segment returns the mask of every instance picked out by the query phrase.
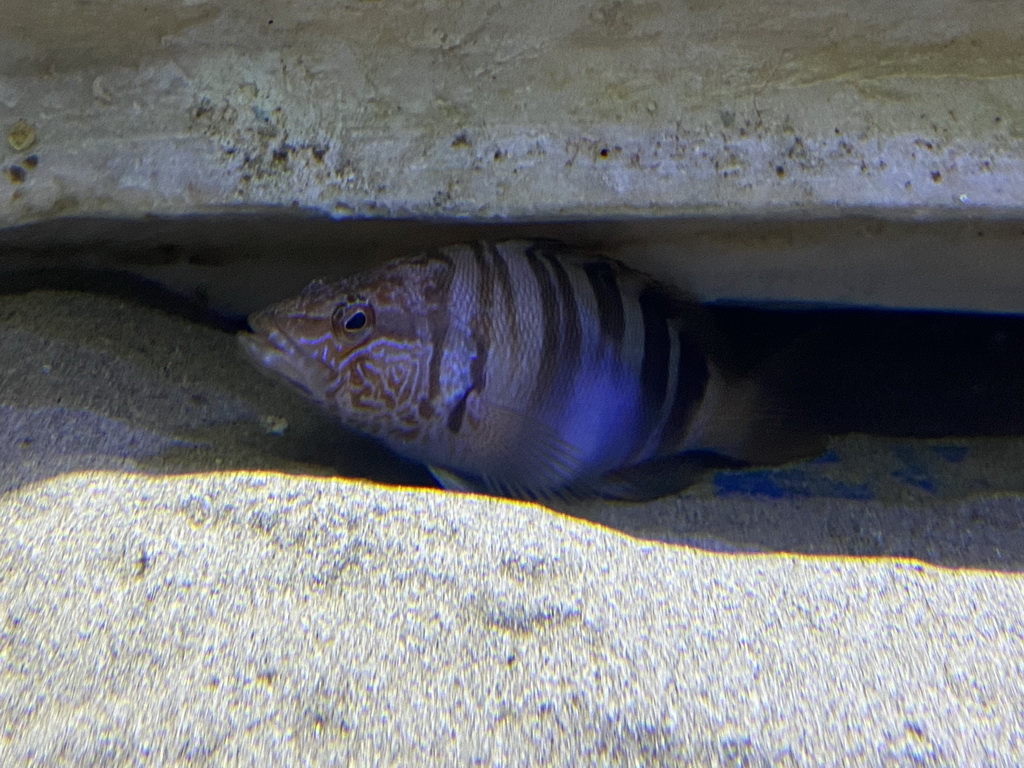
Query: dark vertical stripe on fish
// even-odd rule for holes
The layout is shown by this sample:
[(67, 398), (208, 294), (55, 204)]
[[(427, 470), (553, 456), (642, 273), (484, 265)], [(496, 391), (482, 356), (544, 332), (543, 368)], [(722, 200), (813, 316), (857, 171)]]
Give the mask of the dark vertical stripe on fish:
[(556, 256), (546, 252), (541, 252), (548, 262), (557, 282), (560, 301), (562, 334), (560, 339), (559, 366), (559, 374), (564, 382), (570, 384), (576, 380), (582, 354), (582, 331), (579, 313), (578, 300), (569, 275), (562, 263)]
[(534, 276), (540, 296), (540, 306), (536, 316), (542, 327), (540, 357), (538, 362), (536, 384), (530, 399), (531, 407), (544, 406), (557, 380), (560, 356), (559, 343), (559, 312), (557, 292), (553, 284), (550, 272), (538, 255), (539, 247), (534, 245), (525, 249), (525, 256)]
[(507, 327), (510, 333), (508, 341), (512, 359), (519, 359), (522, 352), (519, 329), (516, 313), (516, 303), (511, 274), (501, 249), (497, 247), (485, 245), (486, 250), (490, 253), (493, 264), (496, 284), (502, 295), (503, 303), (501, 310), (509, 320)]
[(613, 265), (603, 261), (591, 261), (581, 265), (595, 297), (601, 336), (614, 346), (615, 351), (620, 350), (626, 327), (625, 316), (620, 288)]
[(447, 422), (447, 427), (452, 433), (457, 434), (461, 429), (465, 414), (467, 405), (467, 399), (469, 394), (468, 390), (459, 400), (449, 414)]
[(705, 357), (698, 346), (683, 329), (678, 331), (679, 348), (678, 378), (670, 412), (662, 433), (658, 453), (663, 454), (675, 453), (680, 450), (688, 432), (691, 422), (707, 386), (709, 374)]
[(478, 242), (472, 246), (478, 269), (476, 311), (472, 322), (473, 332), (476, 348), (475, 355), (470, 365), (471, 390), (481, 395), (486, 385), (486, 366), (492, 337), (494, 302), (494, 279), (487, 251), (484, 245)]
[(453, 260), (439, 251), (433, 251), (426, 260), (428, 265), (437, 263), (443, 266), (430, 298), (435, 307), (429, 314), (428, 321), (431, 337), (431, 353), (428, 376), (428, 401), (431, 407), (438, 404), (440, 392), (440, 373), (444, 352), (444, 344), (450, 321), (450, 291), (455, 271)]
[(658, 423), (667, 396), (668, 370), (671, 354), (671, 345), (668, 322), (668, 318), (674, 315), (677, 303), (670, 294), (658, 286), (650, 285), (642, 290), (638, 297), (642, 317), (644, 341), (640, 391), (642, 420), (642, 428), (637, 440), (638, 450), (647, 442)]

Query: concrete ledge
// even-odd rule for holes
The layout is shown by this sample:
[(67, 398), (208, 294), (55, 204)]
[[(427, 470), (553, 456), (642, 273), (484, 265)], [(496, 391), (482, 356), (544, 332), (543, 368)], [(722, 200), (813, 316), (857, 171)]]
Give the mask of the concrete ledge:
[(220, 0), (186, 5), (118, 0), (70, 5), (16, 0), (5, 7), (0, 43), (0, 124), (7, 138), (0, 150), (0, 226), (73, 216), (211, 213), (253, 206), (294, 206), (336, 217), (588, 218), (633, 215), (834, 214), (837, 208), (886, 215), (1021, 216), (1024, 201), (1024, 5), (989, 1), (965, 9), (941, 3), (859, 3), (840, 9), (806, 0), (790, 0), (755, 9), (746, 2), (608, 3), (481, 2), (455, 9), (418, 3)]

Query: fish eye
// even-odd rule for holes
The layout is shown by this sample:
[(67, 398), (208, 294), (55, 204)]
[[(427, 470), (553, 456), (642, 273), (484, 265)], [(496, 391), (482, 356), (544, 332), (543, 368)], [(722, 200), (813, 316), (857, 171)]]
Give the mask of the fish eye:
[(344, 326), (347, 331), (355, 331), (364, 327), (366, 323), (366, 317), (364, 312), (360, 310), (354, 313), (345, 321)]
[(351, 336), (358, 335), (370, 327), (372, 320), (372, 308), (367, 305), (361, 304), (342, 304), (338, 306), (333, 315), (332, 322), (335, 332), (340, 335)]

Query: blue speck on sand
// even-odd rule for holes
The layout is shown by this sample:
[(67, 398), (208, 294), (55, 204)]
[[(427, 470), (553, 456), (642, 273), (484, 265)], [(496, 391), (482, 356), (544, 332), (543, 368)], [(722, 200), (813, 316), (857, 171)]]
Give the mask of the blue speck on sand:
[(904, 466), (892, 472), (890, 476), (904, 483), (932, 493), (936, 492), (936, 484), (922, 456), (914, 448), (904, 445), (893, 447), (893, 453)]
[(904, 483), (921, 489), (933, 494), (936, 490), (936, 485), (933, 479), (928, 475), (926, 471), (918, 471), (912, 468), (893, 471), (890, 476)]
[(719, 472), (715, 474), (714, 481), (717, 496), (741, 494), (781, 498), (787, 495), (787, 491), (778, 484), (770, 471), (753, 471), (751, 472)]
[(868, 485), (853, 485), (811, 475), (801, 469), (787, 470), (721, 471), (715, 474), (714, 483), (717, 496), (726, 496), (739, 494), (775, 498), (811, 498), (816, 497), (867, 500), (875, 497)]
[(832, 449), (828, 449), (819, 456), (809, 461), (809, 463), (816, 464), (832, 464), (840, 462), (840, 458), (836, 451)]

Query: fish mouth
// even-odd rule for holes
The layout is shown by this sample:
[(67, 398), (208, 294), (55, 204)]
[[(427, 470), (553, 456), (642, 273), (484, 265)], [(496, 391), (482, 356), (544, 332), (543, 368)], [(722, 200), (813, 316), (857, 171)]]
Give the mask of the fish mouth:
[(306, 353), (302, 346), (281, 329), (272, 310), (265, 310), (251, 314), (248, 320), (252, 332), (239, 332), (236, 337), (242, 350), (259, 369), (275, 378), (283, 380), (311, 399), (321, 401), (329, 383), (330, 372), (323, 364)]

